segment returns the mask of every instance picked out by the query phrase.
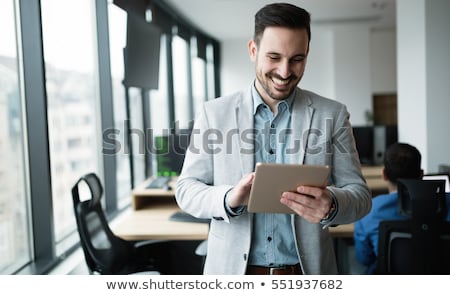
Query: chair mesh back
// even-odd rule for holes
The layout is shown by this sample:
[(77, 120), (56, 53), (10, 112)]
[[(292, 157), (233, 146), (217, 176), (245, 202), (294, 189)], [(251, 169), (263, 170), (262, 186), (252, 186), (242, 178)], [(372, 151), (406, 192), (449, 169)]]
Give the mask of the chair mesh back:
[(383, 274), (450, 274), (450, 223), (445, 220), (447, 209), (443, 181), (436, 180), (402, 179), (398, 181), (399, 207), (402, 213), (407, 216), (408, 220), (386, 220), (379, 223), (379, 234), (377, 272)]
[[(98, 272), (104, 274), (116, 274), (131, 260), (130, 253), (130, 245), (123, 240), (113, 234), (106, 219), (101, 203), (101, 199), (103, 192), (102, 187), (98, 178), (95, 174), (88, 174), (80, 179), (73, 188), (72, 192), (74, 203), (75, 214), (81, 243), (85, 256), (88, 267), (92, 272)], [(83, 181), (87, 183), (91, 194), (91, 198), (80, 202), (78, 187)]]
[(108, 239), (108, 236), (104, 229), (98, 216), (96, 212), (91, 212), (86, 215), (86, 220), (88, 220), (87, 225), (87, 233), (88, 237), (91, 242), (93, 247), (100, 250), (112, 249), (112, 245)]
[(88, 186), (91, 193), (91, 198), (92, 206), (94, 206), (98, 203), (99, 203), (103, 194), (103, 188), (97, 175), (90, 173), (81, 178), (84, 180)]

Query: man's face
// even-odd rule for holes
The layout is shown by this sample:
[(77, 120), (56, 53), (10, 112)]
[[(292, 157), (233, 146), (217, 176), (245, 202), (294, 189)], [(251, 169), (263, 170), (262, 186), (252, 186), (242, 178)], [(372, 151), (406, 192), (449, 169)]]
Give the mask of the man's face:
[(308, 43), (308, 37), (306, 29), (291, 29), (280, 27), (267, 27), (261, 37), (259, 46), (252, 40), (248, 43), (251, 60), (255, 63), (256, 73), (256, 88), (266, 103), (269, 103), (274, 100), (277, 101), (286, 99), (293, 91), (302, 78), (305, 68), (309, 48)]

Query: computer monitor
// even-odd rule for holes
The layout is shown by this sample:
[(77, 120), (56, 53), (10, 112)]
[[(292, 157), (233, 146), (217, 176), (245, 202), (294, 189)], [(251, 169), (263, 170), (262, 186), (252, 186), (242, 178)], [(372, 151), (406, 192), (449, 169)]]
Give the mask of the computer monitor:
[(372, 126), (353, 126), (353, 134), (355, 139), (356, 147), (358, 152), (360, 161), (362, 165), (373, 165), (374, 145), (374, 131)]
[(438, 170), (439, 174), (445, 174), (450, 175), (450, 165), (442, 164), (441, 163), (438, 167)]
[(178, 176), (181, 172), (183, 164), (186, 151), (189, 145), (190, 136), (190, 132), (184, 130), (173, 134), (160, 135), (154, 137), (154, 145), (155, 151), (154, 151), (156, 163), (156, 176)]
[(390, 145), (398, 141), (397, 125), (376, 125), (374, 126), (353, 126), (353, 133), (361, 164), (366, 165), (379, 165), (383, 164), (385, 151)]
[(444, 180), (445, 182), (445, 191), (446, 193), (450, 193), (450, 184), (449, 175), (447, 174), (441, 173), (443, 174), (427, 174), (423, 176), (423, 179), (426, 180)]
[(373, 151), (374, 152), (373, 157), (373, 165), (380, 165), (384, 163), (384, 158), (386, 150), (389, 146), (398, 141), (398, 136), (397, 125), (373, 125), (374, 132), (373, 133), (374, 137), (373, 142), (374, 146)]

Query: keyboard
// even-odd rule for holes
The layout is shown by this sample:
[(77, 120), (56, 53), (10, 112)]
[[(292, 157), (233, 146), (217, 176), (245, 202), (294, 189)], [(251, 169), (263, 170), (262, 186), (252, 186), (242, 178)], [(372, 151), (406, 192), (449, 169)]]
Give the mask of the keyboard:
[(171, 177), (167, 176), (159, 176), (157, 177), (151, 181), (151, 183), (146, 187), (149, 188), (155, 188), (153, 189), (159, 188), (163, 188), (168, 184), (171, 179)]

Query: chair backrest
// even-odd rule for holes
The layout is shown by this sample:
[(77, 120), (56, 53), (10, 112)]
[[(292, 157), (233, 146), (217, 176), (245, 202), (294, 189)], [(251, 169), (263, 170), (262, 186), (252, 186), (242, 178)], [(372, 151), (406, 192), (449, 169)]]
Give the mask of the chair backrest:
[[(74, 210), (81, 244), (89, 271), (92, 273), (109, 274), (119, 274), (125, 267), (129, 259), (132, 252), (128, 243), (115, 235), (110, 228), (106, 218), (101, 204), (101, 200), (103, 193), (103, 189), (100, 181), (97, 175), (92, 172), (81, 177), (72, 188), (72, 194)], [(90, 194), (90, 198), (80, 201), (80, 186), (83, 182), (87, 184)]]
[(377, 269), (377, 274), (450, 274), (450, 223), (445, 221), (447, 210), (444, 189), (444, 182), (437, 180), (425, 180), (403, 179), (398, 181), (399, 207), (400, 212), (407, 216), (408, 220), (382, 221), (379, 226), (379, 235)]

